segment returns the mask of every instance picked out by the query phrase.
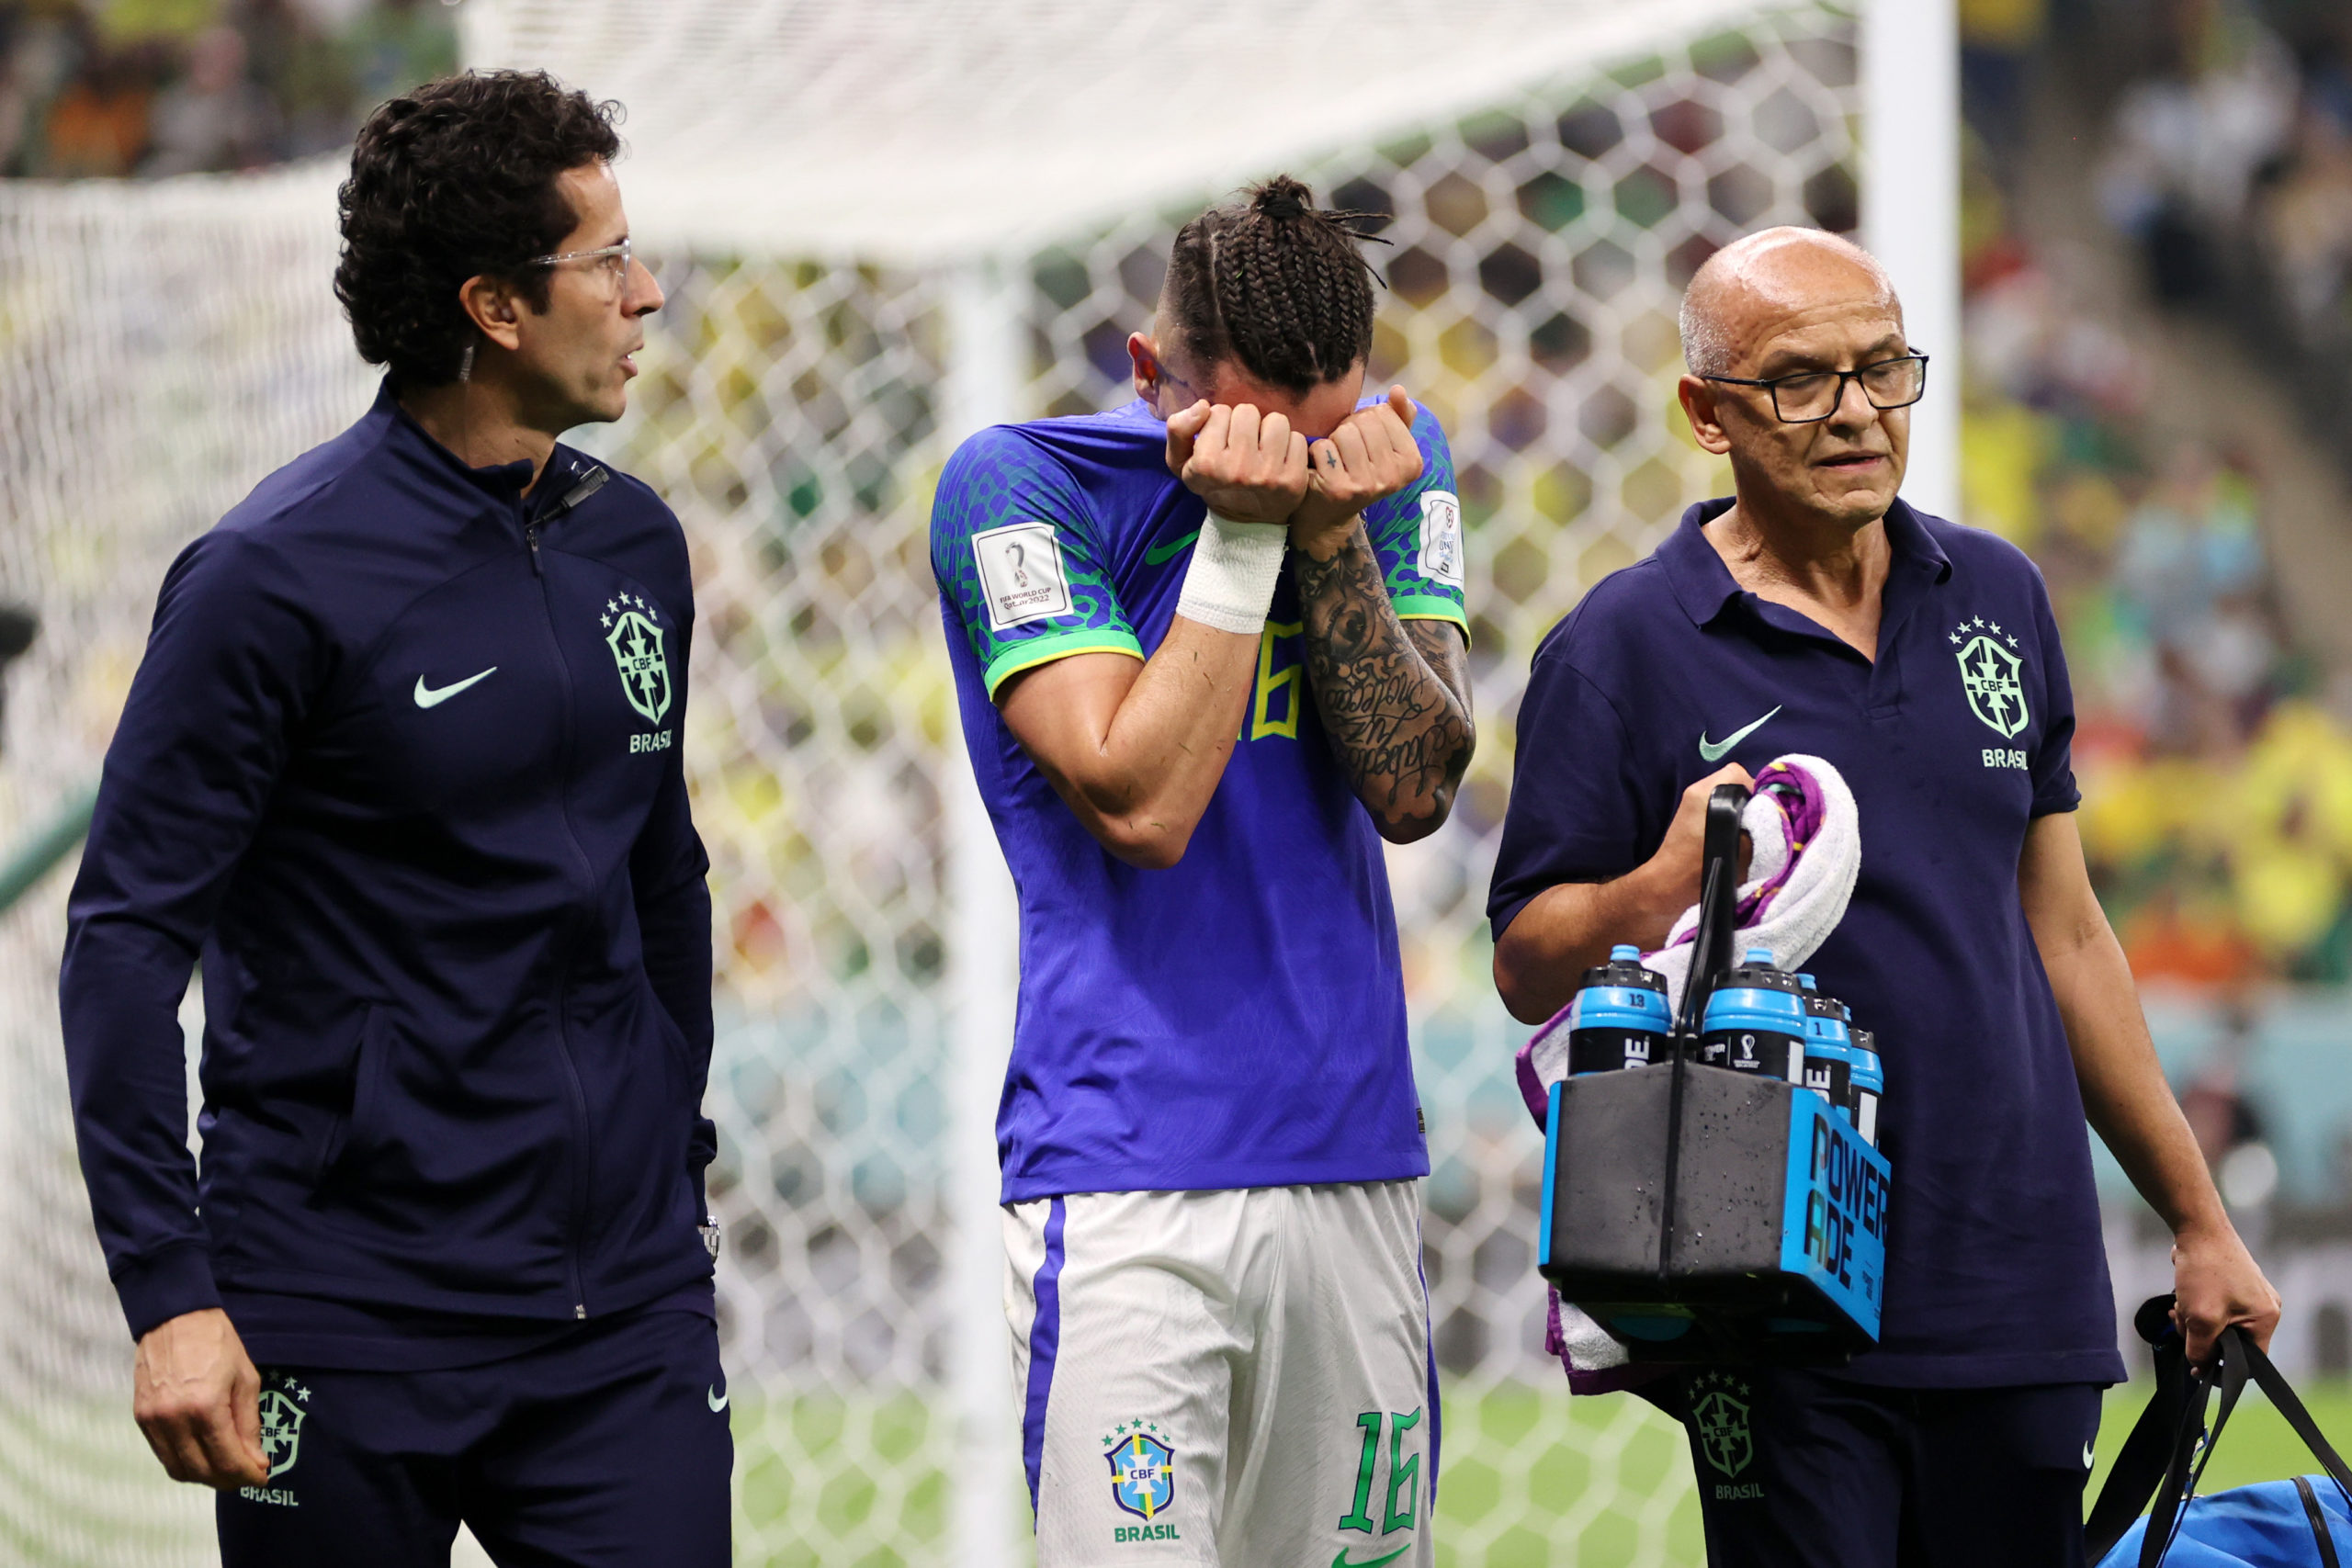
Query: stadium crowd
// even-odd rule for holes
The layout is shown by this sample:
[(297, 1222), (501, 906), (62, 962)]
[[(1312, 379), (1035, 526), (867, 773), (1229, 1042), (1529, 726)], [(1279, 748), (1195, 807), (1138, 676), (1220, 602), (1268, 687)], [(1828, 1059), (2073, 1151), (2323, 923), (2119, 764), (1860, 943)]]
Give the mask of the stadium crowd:
[[(2082, 829), (2098, 885), (2139, 975), (2230, 987), (2261, 977), (2339, 981), (2352, 976), (2352, 739), (2321, 672), (2282, 615), (2263, 535), (2264, 482), (2243, 454), (2208, 444), (2151, 449), (2142, 418), (2151, 374), (2131, 343), (2070, 307), (2008, 218), (1998, 149), (2024, 140), (2014, 118), (2025, 110), (1996, 49), (1973, 53), (1971, 163), (1965, 213), (1969, 378), (1964, 463), (1972, 520), (2000, 530), (2032, 553), (2048, 578), (2064, 630), (2081, 719), (2075, 757), (2086, 788)], [(2144, 256), (2156, 297), (2185, 307), (2211, 276), (2222, 232), (2243, 225), (2270, 249), (2278, 288), (2297, 313), (2344, 310), (2352, 248), (2352, 82), (2344, 75), (2341, 23), (2300, 33), (2300, 55), (2245, 6), (2194, 1), (2172, 8), (2155, 65), (2117, 97), (2099, 186), (2107, 218)]]
[(2154, 54), (2144, 75), (2123, 94), (2114, 109), (2111, 143), (2100, 179), (2101, 203), (2109, 220), (2144, 246), (2156, 289), (2169, 299), (2199, 299), (2222, 286), (2229, 251), (2244, 235), (2298, 325), (2334, 335), (2352, 332), (2352, 15), (2339, 6), (2278, 4), (2257, 6), (2203, 1), (2174, 8), (2168, 26), (2149, 29)]
[(135, 176), (245, 170), (312, 154), (344, 151), (368, 109), (394, 93), (455, 68), (458, 49), (449, 10), (435, 0), (0, 0), (0, 175), (59, 178)]

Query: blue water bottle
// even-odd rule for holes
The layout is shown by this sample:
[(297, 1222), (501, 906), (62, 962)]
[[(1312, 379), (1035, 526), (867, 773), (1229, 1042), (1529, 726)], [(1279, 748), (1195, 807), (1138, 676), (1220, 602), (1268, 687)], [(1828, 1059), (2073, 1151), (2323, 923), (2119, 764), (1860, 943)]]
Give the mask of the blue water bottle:
[(1856, 1027), (1850, 1030), (1853, 1055), (1851, 1077), (1851, 1120), (1859, 1134), (1873, 1147), (1877, 1146), (1878, 1114), (1884, 1087), (1883, 1065), (1872, 1031)]
[(1807, 1017), (1803, 989), (1796, 976), (1774, 966), (1770, 949), (1750, 948), (1741, 964), (1726, 972), (1706, 1001), (1701, 1031), (1701, 1061), (1713, 1066), (1803, 1082)]
[(1641, 965), (1638, 947), (1623, 944), (1612, 947), (1608, 964), (1587, 970), (1570, 1009), (1569, 1072), (1573, 1075), (1643, 1067), (1667, 1061), (1672, 1017), (1663, 976)]
[(1852, 1083), (1855, 1057), (1851, 1040), (1849, 1010), (1841, 1002), (1820, 992), (1813, 976), (1801, 973), (1796, 976), (1803, 989), (1806, 1018), (1805, 1048), (1803, 1084), (1826, 1099), (1850, 1124), (1855, 1121)]

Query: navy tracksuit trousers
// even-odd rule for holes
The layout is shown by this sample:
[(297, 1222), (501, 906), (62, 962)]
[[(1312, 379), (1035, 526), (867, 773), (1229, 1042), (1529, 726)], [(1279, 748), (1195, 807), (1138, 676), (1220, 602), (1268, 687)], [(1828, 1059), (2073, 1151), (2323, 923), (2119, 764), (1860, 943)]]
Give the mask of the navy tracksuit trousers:
[(264, 1486), (220, 1494), (217, 1515), (223, 1568), (445, 1568), (461, 1519), (502, 1568), (726, 1568), (730, 1561), (729, 1478), (734, 1457), (715, 1323), (695, 1313), (669, 1310), (628, 1314), (491, 1364), (435, 1371), (358, 1371), (264, 1367), (263, 1420), (276, 1470)]
[(2084, 1568), (2083, 1497), (2100, 1414), (2100, 1389), (2086, 1383), (1984, 1389), (1907, 1390), (1875, 1387), (1803, 1370), (1743, 1368), (1693, 1371), (1642, 1392), (1683, 1422), (1689, 1434), (1712, 1568)]

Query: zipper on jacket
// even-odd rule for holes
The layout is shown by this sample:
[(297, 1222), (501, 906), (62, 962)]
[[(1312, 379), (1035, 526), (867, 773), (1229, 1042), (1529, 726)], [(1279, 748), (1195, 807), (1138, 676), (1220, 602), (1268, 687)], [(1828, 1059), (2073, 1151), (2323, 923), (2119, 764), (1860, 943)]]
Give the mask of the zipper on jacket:
[(573, 1179), (571, 1235), (568, 1265), (574, 1301), (574, 1319), (586, 1319), (587, 1312), (582, 1261), (588, 1224), (592, 1137), (584, 1091), (569, 1039), (569, 981), (559, 984), (556, 999), (559, 1048), (578, 1127), (578, 1162)]
[(541, 517), (535, 519), (528, 515), (526, 502), (524, 529), (535, 578), (545, 579), (539, 546), (538, 531), (541, 526), (550, 525), (599, 491), (609, 479), (609, 471), (600, 466), (591, 466), (583, 477)]
[[(593, 1133), (582, 1084), (569, 1037), (569, 970), (571, 931), (565, 931), (555, 1000), (559, 1046), (578, 1128), (577, 1165), (573, 1180), (571, 1233), (568, 1266), (574, 1300), (574, 1319), (585, 1319), (588, 1314), (582, 1258), (587, 1244), (594, 1154)], [(576, 762), (576, 689), (557, 622), (556, 610), (545, 576), (537, 536), (539, 525), (560, 517), (604, 483), (605, 470), (597, 468), (543, 519), (524, 519), (535, 578), (538, 580), (547, 627), (563, 687), (561, 716), (565, 756), (558, 784), (560, 814), (586, 889), (594, 880), (594, 866), (578, 838), (570, 809), (570, 778)]]

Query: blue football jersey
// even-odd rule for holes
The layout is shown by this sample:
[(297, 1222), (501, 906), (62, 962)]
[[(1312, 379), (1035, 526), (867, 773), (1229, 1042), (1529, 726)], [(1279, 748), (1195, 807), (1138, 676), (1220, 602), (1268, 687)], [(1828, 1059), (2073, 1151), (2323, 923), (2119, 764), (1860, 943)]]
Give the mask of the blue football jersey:
[[(1429, 1169), (1411, 1073), (1396, 933), (1379, 835), (1323, 737), (1303, 665), (1300, 598), (1286, 563), (1260, 646), (1255, 686), (1237, 748), (1180, 864), (1161, 871), (1127, 866), (1095, 842), (1012, 736), (992, 702), (1003, 681), (1035, 665), (1091, 649), (1147, 657), (1168, 633), (1205, 507), (1167, 470), (1163, 423), (1140, 400), (1110, 413), (989, 428), (964, 443), (944, 469), (933, 517), (932, 549), (968, 752), (1020, 897), (1021, 966), (1018, 1019), (998, 1129), (1005, 1201), (1095, 1190), (1187, 1190), (1412, 1178)], [(1425, 471), (1408, 490), (1367, 509), (1363, 518), (1398, 615), (1463, 625), (1463, 533), (1449, 447), (1425, 409), (1413, 421)]]

